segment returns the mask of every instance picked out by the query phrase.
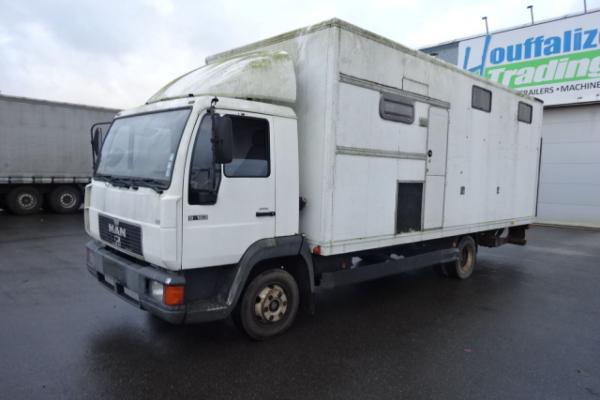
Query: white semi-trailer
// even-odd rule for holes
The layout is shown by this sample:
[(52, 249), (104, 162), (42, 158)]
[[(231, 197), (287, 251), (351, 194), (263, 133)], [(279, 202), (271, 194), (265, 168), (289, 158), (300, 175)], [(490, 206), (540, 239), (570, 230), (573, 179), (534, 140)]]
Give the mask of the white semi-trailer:
[(90, 182), (92, 172), (92, 149), (90, 143), (90, 128), (95, 124), (112, 120), (118, 110), (74, 104), (55, 102), (28, 98), (0, 95), (0, 208), (5, 208), (15, 214), (21, 215), (35, 213), (42, 208), (59, 213), (70, 213), (79, 210), (83, 197), (83, 187)]
[(231, 314), (248, 335), (259, 340), (282, 332), (291, 325), (301, 304), (312, 311), (315, 290), (379, 278), (419, 266), (432, 265), (442, 274), (466, 280), (472, 274), (478, 245), (494, 247), (504, 243), (525, 244), (525, 230), (535, 217), (542, 111), (541, 102), (457, 69), (451, 65), (336, 19), (207, 58), (207, 65), (169, 83), (142, 106), (118, 114), (107, 135), (92, 183), (86, 187), (85, 224), (92, 241), (87, 245), (87, 268), (100, 282), (121, 297), (172, 323), (188, 323), (226, 318)]

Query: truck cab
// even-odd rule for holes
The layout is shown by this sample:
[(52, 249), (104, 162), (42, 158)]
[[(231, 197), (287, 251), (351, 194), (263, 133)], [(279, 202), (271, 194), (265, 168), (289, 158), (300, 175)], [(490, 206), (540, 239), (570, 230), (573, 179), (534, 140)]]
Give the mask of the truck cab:
[[(224, 97), (197, 96), (157, 102), (120, 113), (112, 123), (102, 147), (93, 182), (86, 187), (85, 226), (93, 241), (88, 244), (88, 269), (106, 286), (126, 299), (172, 322), (189, 322), (216, 319), (230, 313), (240, 293), (233, 281), (246, 282), (248, 272), (239, 267), (243, 255), (261, 259), (278, 258), (267, 253), (281, 241), (292, 245), (286, 257), (300, 257), (303, 238), (299, 235), (298, 176), (298, 142), (295, 114), (290, 107)], [(215, 162), (213, 125), (224, 120), (229, 124), (228, 161), (224, 163)]]

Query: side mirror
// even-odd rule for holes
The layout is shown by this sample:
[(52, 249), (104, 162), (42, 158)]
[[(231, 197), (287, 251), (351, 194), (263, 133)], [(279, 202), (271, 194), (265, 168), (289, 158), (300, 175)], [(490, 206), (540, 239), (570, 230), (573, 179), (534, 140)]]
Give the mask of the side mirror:
[(232, 120), (228, 117), (218, 117), (215, 122), (213, 145), (213, 155), (215, 163), (223, 164), (227, 164), (231, 162), (233, 157), (233, 137)]
[(103, 127), (108, 127), (112, 123), (108, 122), (99, 122), (101, 123), (96, 123), (92, 126), (90, 131), (91, 135), (92, 156), (93, 168), (95, 172), (95, 170), (99, 161), (101, 147), (104, 140), (105, 134)]
[(100, 150), (101, 144), (102, 131), (101, 128), (97, 127), (93, 132), (92, 139), (92, 147), (95, 158), (96, 157), (98, 156)]

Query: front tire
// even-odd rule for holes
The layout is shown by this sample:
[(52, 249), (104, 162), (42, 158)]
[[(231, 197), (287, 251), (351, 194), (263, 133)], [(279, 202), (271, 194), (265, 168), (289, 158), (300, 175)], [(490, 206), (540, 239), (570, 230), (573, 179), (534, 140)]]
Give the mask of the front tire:
[(17, 215), (28, 215), (37, 213), (41, 208), (43, 201), (43, 197), (37, 189), (31, 186), (20, 186), (11, 190), (6, 197), (7, 207), (10, 212)]
[(244, 291), (239, 301), (235, 317), (236, 321), (240, 327), (248, 336), (255, 340), (263, 340), (280, 334), (290, 328), (294, 321), (298, 311), (300, 298), (297, 282), (291, 274), (282, 269), (272, 269), (265, 271), (253, 278)]

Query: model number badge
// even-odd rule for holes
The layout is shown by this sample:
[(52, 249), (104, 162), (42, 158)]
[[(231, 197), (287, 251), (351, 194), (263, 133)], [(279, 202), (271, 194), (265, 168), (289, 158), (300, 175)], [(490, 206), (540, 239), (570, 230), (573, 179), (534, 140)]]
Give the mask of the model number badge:
[(188, 221), (194, 221), (207, 220), (208, 218), (208, 216), (206, 215), (189, 215), (188, 217)]

